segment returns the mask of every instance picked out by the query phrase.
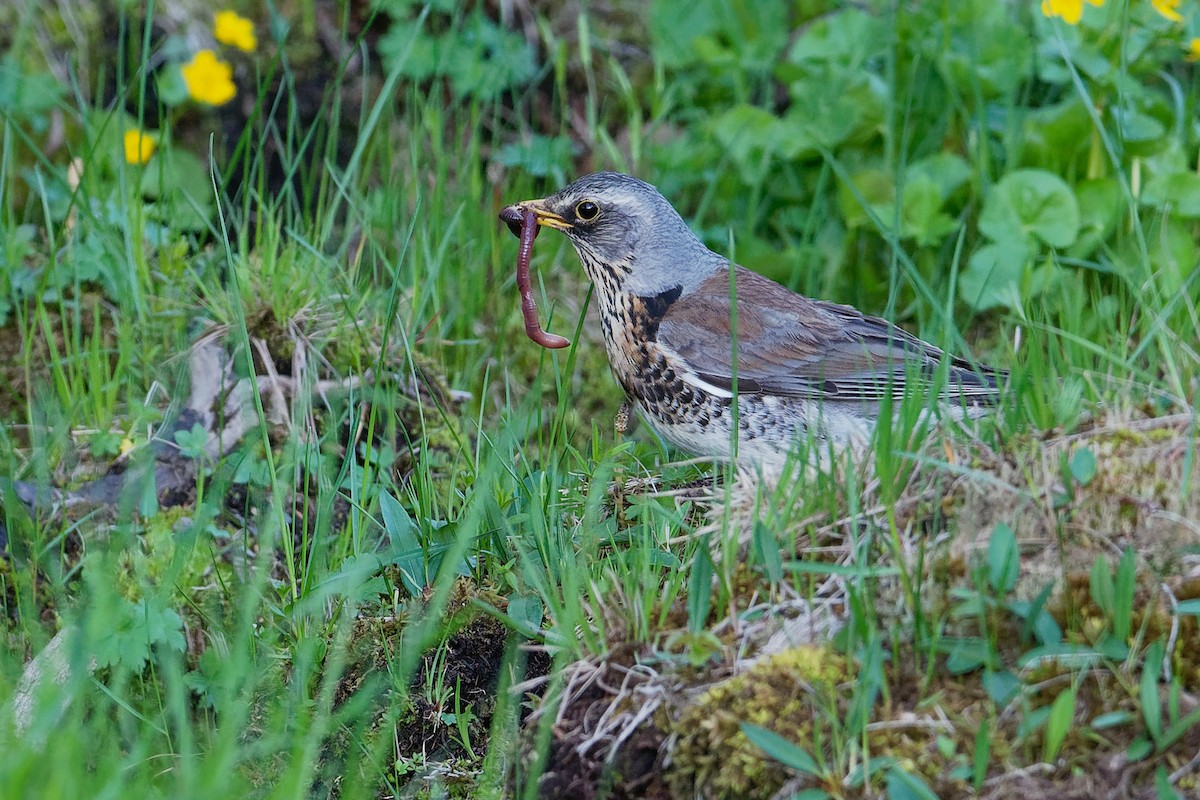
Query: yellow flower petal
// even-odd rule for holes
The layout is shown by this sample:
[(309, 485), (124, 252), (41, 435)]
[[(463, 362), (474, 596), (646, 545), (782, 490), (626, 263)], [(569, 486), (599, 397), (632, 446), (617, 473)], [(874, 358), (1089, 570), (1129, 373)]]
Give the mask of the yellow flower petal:
[(1187, 61), (1200, 61), (1200, 38), (1191, 38), (1187, 45), (1187, 53), (1185, 57)]
[(1179, 22), (1184, 20), (1177, 10), (1182, 0), (1151, 0), (1151, 4), (1155, 11), (1165, 18), (1173, 22)]
[(1078, 24), (1082, 17), (1085, 2), (1090, 5), (1098, 7), (1103, 6), (1105, 0), (1042, 0), (1041, 10), (1044, 16), (1061, 18), (1065, 22), (1072, 25)]
[(125, 160), (130, 164), (143, 165), (147, 163), (153, 155), (157, 147), (157, 138), (136, 128), (132, 128), (125, 131), (123, 140)]
[(232, 80), (232, 68), (230, 64), (220, 60), (212, 50), (199, 50), (190, 62), (182, 66), (181, 70), (189, 95), (196, 101), (215, 106), (223, 105), (231, 100), (236, 94), (236, 87)]
[(1043, 15), (1050, 18), (1057, 17), (1071, 25), (1077, 25), (1082, 16), (1084, 0), (1042, 0), (1041, 9)]
[(131, 451), (134, 449), (135, 445), (131, 438), (126, 437), (121, 440), (119, 447), (119, 452), (121, 456), (127, 455)]
[(239, 15), (233, 11), (223, 11), (216, 14), (214, 25), (214, 36), (219, 43), (234, 46), (245, 52), (250, 53), (255, 51), (257, 47), (257, 40), (252, 21)]

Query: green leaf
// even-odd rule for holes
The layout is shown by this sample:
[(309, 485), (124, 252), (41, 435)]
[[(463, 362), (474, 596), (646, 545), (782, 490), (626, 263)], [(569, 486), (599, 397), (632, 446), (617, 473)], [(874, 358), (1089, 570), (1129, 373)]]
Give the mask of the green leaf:
[(1200, 599), (1192, 599), (1179, 602), (1174, 609), (1174, 614), (1179, 615), (1200, 615)]
[(1033, 169), (1023, 169), (1006, 174), (988, 193), (979, 220), (980, 231), (994, 242), (1020, 241), (1030, 248), (1037, 247), (1038, 241), (1055, 248), (1068, 248), (1077, 238), (1080, 225), (1080, 213), (1074, 193), (1062, 178), (1048, 171)]
[(893, 766), (887, 769), (886, 778), (887, 797), (891, 800), (939, 800), (938, 797), (920, 777), (911, 774), (897, 766)]
[(1020, 284), (1031, 255), (1029, 248), (1021, 240), (1012, 239), (983, 246), (972, 255), (966, 268), (959, 277), (959, 293), (963, 301), (976, 310), (985, 310), (998, 307), (1007, 307), (1019, 309), (1023, 306)]
[(106, 430), (97, 431), (90, 436), (89, 446), (92, 455), (97, 458), (110, 458), (119, 454), (124, 435), (121, 431)]
[(1140, 688), (1141, 709), (1148, 733), (1156, 743), (1161, 737), (1163, 731), (1162, 722), (1162, 708), (1158, 692), (1158, 678), (1162, 668), (1163, 648), (1161, 641), (1156, 640), (1145, 650)]
[(849, 183), (838, 181), (838, 193), (839, 209), (846, 226), (851, 228), (874, 225), (871, 219), (872, 212), (887, 226), (892, 222), (893, 213), (889, 209), (894, 200), (895, 190), (892, 174), (888, 171), (877, 168), (864, 168), (849, 175)]
[(696, 550), (693, 560), (688, 582), (687, 606), (689, 618), (689, 630), (695, 633), (705, 629), (711, 602), (712, 580), (714, 565), (707, 547), (701, 547)]
[(1115, 574), (1114, 601), (1112, 616), (1114, 637), (1124, 644), (1132, 634), (1134, 600), (1137, 587), (1136, 576), (1136, 556), (1132, 548), (1125, 548)]
[(859, 69), (870, 59), (883, 54), (888, 44), (888, 34), (883, 18), (856, 8), (848, 8), (819, 18), (806, 26), (788, 54), (787, 59), (793, 64), (803, 64), (807, 62), (832, 62), (851, 69)]
[(447, 78), (454, 93), (460, 98), (492, 100), (505, 91), (528, 82), (537, 72), (537, 60), (533, 49), (521, 34), (507, 29), (476, 10), (457, 26), (439, 35), (433, 34), (416, 18), (394, 19), (377, 46), (386, 71), (396, 70), (405, 77), (421, 81), (437, 77)]
[(982, 786), (986, 776), (991, 754), (990, 745), (990, 721), (984, 717), (976, 734), (972, 762), (972, 785), (978, 791)]
[(500, 149), (496, 156), (497, 161), (504, 166), (518, 168), (535, 177), (551, 177), (558, 183), (565, 183), (574, 153), (574, 147), (569, 137), (564, 136), (548, 137), (534, 134), (526, 141), (509, 143)]
[(788, 90), (793, 103), (783, 118), (784, 130), (788, 138), (788, 158), (803, 158), (818, 155), (821, 148), (832, 149), (849, 142), (863, 142), (877, 135), (886, 115), (888, 90), (876, 76), (830, 67), (805, 76), (791, 83)]
[(1136, 762), (1146, 758), (1154, 749), (1151, 741), (1144, 737), (1140, 736), (1131, 741), (1126, 750), (1126, 756), (1129, 761)]
[(1050, 705), (1029, 710), (1020, 716), (1017, 729), (1018, 736), (1022, 738), (1026, 738), (1043, 729), (1050, 714), (1051, 710)]
[[(1200, 258), (1200, 252), (1193, 230), (1195, 223), (1189, 219), (1158, 215), (1153, 220), (1146, 233), (1147, 242), (1150, 246), (1150, 265), (1154, 272), (1157, 290), (1163, 297), (1190, 290), (1189, 282)], [(1139, 255), (1128, 264), (1138, 264), (1142, 263)], [(1133, 269), (1144, 269), (1144, 267), (1133, 267)]]
[(140, 189), (142, 196), (156, 201), (150, 208), (152, 218), (165, 224), (177, 231), (200, 231), (206, 229), (213, 206), (213, 190), (208, 169), (200, 159), (180, 147), (169, 146), (160, 149), (151, 162), (143, 169)]
[(711, 120), (710, 124), (713, 135), (734, 161), (746, 171), (754, 170), (764, 158), (780, 155), (787, 142), (779, 119), (770, 112), (752, 105), (742, 104), (733, 107)]
[(981, 667), (992, 665), (997, 661), (996, 654), (987, 641), (982, 639), (960, 639), (953, 642), (946, 661), (946, 669), (956, 675), (972, 671)]
[(0, 58), (0, 117), (9, 119), (26, 120), (42, 116), (58, 105), (65, 91), (64, 84), (49, 73), (25, 73), (18, 60), (11, 51)]
[(668, 67), (680, 67), (697, 64), (735, 74), (764, 73), (774, 66), (787, 43), (792, 29), (788, 4), (718, 0), (656, 0), (649, 4), (647, 21), (655, 58)]
[(526, 83), (537, 73), (537, 60), (531, 46), (521, 34), (506, 29), (476, 10), (459, 31), (447, 34), (442, 40), (439, 55), (439, 70), (449, 77), (452, 88), (458, 97), (492, 100), (508, 89)]
[(1114, 232), (1125, 207), (1125, 202), (1119, 183), (1113, 178), (1101, 178), (1075, 184), (1075, 192), (1080, 211), (1080, 235), (1076, 242), (1070, 249), (1070, 255), (1079, 258), (1088, 256)]
[(540, 629), (544, 616), (544, 606), (539, 596), (531, 594), (526, 595), (514, 595), (509, 598), (506, 611), (508, 616), (513, 620), (519, 630), (527, 635), (535, 635)]
[[(905, 238), (913, 239), (918, 246), (925, 247), (935, 246), (958, 227), (957, 221), (942, 210), (944, 197), (939, 185), (927, 176), (916, 176), (904, 184), (903, 193), (901, 222), (902, 226), (901, 235)], [(889, 217), (885, 216), (881, 218), (887, 223)]]
[(931, 181), (937, 188), (943, 199), (947, 199), (965, 185), (971, 178), (971, 167), (961, 156), (946, 151), (913, 162), (906, 170), (906, 183), (927, 180)]
[(996, 705), (1001, 707), (1005, 706), (1014, 698), (1020, 690), (1022, 685), (1020, 679), (1008, 670), (989, 670), (985, 671), (982, 680), (982, 685), (989, 697)]
[[(679, 570), (682, 565), (680, 558), (673, 553), (659, 548), (650, 548), (641, 554), (645, 559), (645, 563), (652, 566), (661, 568), (672, 571)], [(630, 551), (632, 555), (634, 551)]]
[(1090, 449), (1083, 447), (1075, 451), (1070, 461), (1070, 471), (1073, 478), (1080, 486), (1087, 486), (1095, 478), (1097, 463), (1095, 456)]
[(697, 3), (686, 0), (657, 0), (649, 4), (647, 22), (655, 56), (665, 67), (672, 68), (686, 66), (698, 60), (697, 52), (694, 46), (695, 41), (719, 28), (719, 20), (710, 14), (697, 13)]
[(1156, 768), (1155, 775), (1155, 782), (1156, 800), (1182, 800), (1181, 796), (1175, 790), (1170, 780), (1170, 777), (1165, 767), (1161, 764)]
[(159, 644), (181, 653), (186, 647), (182, 631), (182, 619), (174, 609), (143, 599), (134, 602), (119, 599), (119, 605), (107, 624), (107, 635), (97, 638), (95, 655), (99, 666), (123, 666), (134, 672), (141, 672), (150, 656), (154, 645)]
[(302, 599), (303, 607), (317, 614), (331, 598), (345, 598), (355, 603), (361, 602), (371, 597), (381, 594), (390, 594), (390, 589), (379, 575), (381, 559), (375, 553), (360, 553), (348, 557), (342, 562), (337, 571), (327, 575), (307, 590)]
[(417, 526), (396, 498), (388, 491), (382, 490), (380, 494), (380, 511), (390, 546), (392, 562), (400, 571), (402, 583), (411, 596), (418, 596), (422, 591), (426, 583), (425, 554), (417, 535)]
[(782, 562), (780, 545), (773, 531), (764, 523), (760, 520), (756, 520), (753, 527), (752, 536), (752, 544), (755, 556), (763, 566), (769, 582), (773, 585), (778, 585), (782, 580)]
[(1190, 171), (1165, 174), (1156, 174), (1149, 179), (1138, 199), (1141, 205), (1169, 214), (1187, 218), (1200, 218), (1200, 175)]
[(1115, 604), (1115, 593), (1114, 582), (1111, 568), (1104, 556), (1096, 556), (1089, 577), (1089, 582), (1091, 597), (1098, 608), (1111, 618)]
[(1032, 633), (1042, 645), (1055, 645), (1062, 641), (1062, 631), (1053, 617), (1044, 608), (1054, 588), (1054, 583), (1048, 583), (1031, 601), (1016, 600), (1008, 602), (1007, 607), (1015, 614), (1025, 620), (1020, 633), (1023, 640)]
[(1056, 167), (1061, 171), (1085, 156), (1090, 144), (1094, 125), (1087, 105), (1073, 95), (1062, 102), (1033, 109), (1025, 116), (1020, 139), (1023, 163), (1039, 164), (1046, 167)]
[(1052, 704), (1047, 721), (1043, 741), (1043, 761), (1051, 763), (1055, 760), (1068, 732), (1073, 726), (1076, 703), (1076, 692), (1074, 687), (1070, 687), (1061, 692)]
[(1135, 108), (1124, 108), (1115, 105), (1108, 108), (1108, 112), (1120, 138), (1127, 144), (1144, 144), (1158, 141), (1166, 135), (1166, 128), (1158, 119)]
[(740, 721), (739, 727), (750, 742), (764, 751), (768, 756), (789, 768), (818, 777), (824, 777), (825, 771), (812, 757), (809, 753), (795, 743), (766, 728)]
[(1004, 3), (960, 2), (941, 5), (935, 19), (945, 21), (943, 29), (935, 23), (935, 34), (925, 48), (925, 55), (936, 62), (938, 74), (954, 88), (950, 95), (986, 99), (1011, 97), (1033, 72), (1033, 48), (1027, 31), (1017, 23)]
[(167, 65), (156, 73), (154, 77), (159, 99), (166, 105), (170, 107), (181, 105), (189, 100), (188, 88), (182, 74), (181, 64), (173, 63)]
[(816, 788), (808, 788), (800, 791), (793, 795), (791, 800), (833, 800), (833, 796), (828, 792), (822, 789)]
[(176, 430), (173, 437), (180, 450), (181, 455), (189, 459), (196, 459), (205, 455), (205, 448), (208, 442), (209, 434), (207, 430), (201, 423), (197, 422), (188, 430)]
[(988, 580), (992, 590), (1005, 595), (1015, 587), (1019, 574), (1019, 555), (1016, 535), (1009, 526), (999, 522), (995, 527), (989, 540), (988, 561)]
[(1200, 707), (1196, 707), (1189, 713), (1176, 721), (1166, 728), (1157, 744), (1156, 750), (1161, 753), (1168, 749), (1200, 723)]
[(432, 35), (415, 21), (393, 19), (386, 32), (379, 40), (377, 47), (385, 71), (398, 70), (401, 75), (416, 80), (426, 80), (438, 73), (438, 53), (439, 37)]
[(1125, 725), (1134, 721), (1135, 717), (1131, 712), (1125, 711), (1114, 711), (1101, 714), (1096, 717), (1091, 721), (1090, 726), (1097, 730), (1101, 730), (1119, 725)]

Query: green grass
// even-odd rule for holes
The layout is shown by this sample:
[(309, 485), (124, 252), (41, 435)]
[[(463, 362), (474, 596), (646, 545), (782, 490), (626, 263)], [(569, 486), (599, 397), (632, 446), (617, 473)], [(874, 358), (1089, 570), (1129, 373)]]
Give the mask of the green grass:
[[(672, 796), (769, 797), (788, 780), (814, 797), (1000, 796), (1030, 766), (1044, 792), (1077, 789), (1120, 753), (1132, 784), (1164, 799), (1196, 792), (1198, 650), (1196, 387), (1200, 375), (1193, 82), (1168, 25), (1143, 7), (1112, 2), (1069, 29), (1026, 9), (986, 3), (932, 4), (907, 14), (881, 4), (864, 23), (847, 4), (817, 2), (706, 21), (717, 5), (700, 4), (692, 31), (667, 26), (677, 2), (563, 19), (535, 3), (536, 68), (526, 73), (510, 39), (489, 68), (513, 82), (498, 93), (476, 73), (437, 73), (423, 44), (435, 36), (467, 64), (475, 41), (506, 29), (469, 8), (394, 4), (382, 62), (338, 20), (346, 54), (335, 66), (300, 26), (278, 50), (258, 16), (262, 53), (233, 55), (251, 110), (227, 139), (228, 110), (153, 104), (151, 54), (180, 44), (122, 14), (115, 48), (88, 14), (73, 18), (112, 58), (59, 82), (49, 66), (76, 65), (51, 12), (14, 8), (0, 78), (0, 475), (7, 555), (0, 559), (0, 792), (3, 796), (534, 797), (568, 775), (626, 797), (643, 775)], [(682, 460), (642, 426), (622, 437), (612, 427), (621, 399), (586, 311), (589, 287), (561, 237), (540, 236), (535, 254), (542, 319), (574, 345), (546, 352), (523, 337), (513, 276), (516, 243), (494, 216), (500, 203), (544, 195), (565, 179), (602, 166), (630, 170), (658, 184), (713, 247), (804, 292), (888, 315), (933, 342), (1013, 370), (1002, 410), (972, 431), (928, 426), (922, 397), (906, 398), (873, 440), (868, 467), (840, 462), (781, 480)], [(100, 502), (27, 504), (33, 487), (88, 493), (106, 473), (154, 472), (157, 459), (194, 470), (172, 506), (141, 478)], [(214, 447), (203, 424), (173, 426), (191, 397), (197, 350), (228, 370), (212, 430), (243, 429), (229, 448)], [(1031, 178), (1005, 206), (1003, 181), (1032, 168), (1059, 178), (1082, 220), (1073, 229)], [(119, 137), (137, 117), (159, 120), (160, 150), (144, 168), (123, 161)], [(1010, 281), (993, 282), (979, 254), (1035, 229)], [(1026, 74), (990, 46), (986, 35), (1028, 37), (1044, 72)], [(796, 56), (786, 32), (813, 25), (831, 56)], [(859, 124), (837, 136), (838, 92), (855, 100)], [(653, 758), (669, 735), (675, 758), (667, 769)], [(55, 119), (66, 128), (60, 149), (45, 146)], [(536, 132), (543, 150), (506, 149)], [(1012, 223), (1039, 201), (1051, 210)], [(1125, 84), (1097, 71), (1103, 58)]]

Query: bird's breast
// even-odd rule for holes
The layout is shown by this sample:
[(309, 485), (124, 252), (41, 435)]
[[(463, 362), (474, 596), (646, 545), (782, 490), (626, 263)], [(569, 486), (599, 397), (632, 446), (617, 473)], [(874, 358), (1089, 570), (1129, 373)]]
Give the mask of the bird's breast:
[(661, 316), (653, 301), (630, 293), (601, 291), (599, 307), (603, 337), (609, 361), (615, 376), (632, 398), (638, 399), (640, 392), (648, 390), (641, 384), (660, 383), (665, 375), (671, 370), (657, 341), (658, 326)]
[(695, 380), (689, 381), (689, 367), (678, 356), (658, 343), (658, 326), (666, 310), (678, 295), (678, 289), (648, 298), (626, 292), (600, 297), (600, 312), (603, 336), (610, 366), (615, 377), (630, 398), (635, 401), (652, 425), (665, 433), (678, 426), (695, 427), (702, 431), (716, 421), (730, 405), (727, 399), (712, 396), (702, 391)]

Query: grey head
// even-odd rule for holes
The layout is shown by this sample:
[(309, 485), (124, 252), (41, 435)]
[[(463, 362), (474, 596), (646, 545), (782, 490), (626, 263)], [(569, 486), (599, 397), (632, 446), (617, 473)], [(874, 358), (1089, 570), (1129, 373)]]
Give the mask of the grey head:
[(672, 287), (681, 286), (685, 292), (697, 286), (719, 269), (728, 269), (728, 262), (725, 258), (707, 249), (669, 202), (650, 183), (616, 172), (598, 172), (583, 177), (544, 199), (526, 201), (506, 207), (499, 216), (519, 236), (521, 213), (532, 210), (539, 225), (562, 231), (572, 242), (590, 278), (602, 291), (616, 289), (640, 295), (653, 295)]

